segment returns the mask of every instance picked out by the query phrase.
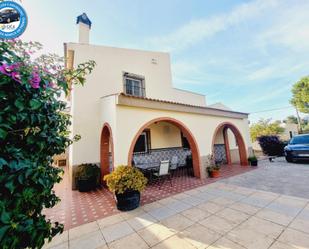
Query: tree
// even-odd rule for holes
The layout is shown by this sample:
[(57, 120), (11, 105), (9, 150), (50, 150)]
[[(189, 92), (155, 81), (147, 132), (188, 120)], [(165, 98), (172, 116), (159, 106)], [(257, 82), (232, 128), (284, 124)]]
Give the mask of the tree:
[(295, 106), (299, 111), (305, 113), (309, 113), (309, 76), (305, 77), (304, 77), (293, 85), (292, 90), (292, 94), (291, 104)]
[(70, 115), (65, 113), (66, 103), (59, 98), (63, 93), (68, 94), (70, 84), (84, 84), (85, 76), (92, 71), (95, 63), (91, 61), (78, 65), (75, 70), (65, 69), (63, 65), (63, 59), (55, 55), (44, 55), (35, 60), (30, 56), (41, 48), (41, 44), (33, 42), (27, 43), (17, 40), (13, 40), (6, 42), (2, 41), (0, 45), (0, 169), (0, 248), (42, 248), (45, 239), (51, 240), (53, 236), (63, 231), (63, 225), (57, 222), (53, 223), (41, 212), (45, 208), (50, 208), (60, 201), (53, 189), (54, 184), (61, 181), (61, 169), (52, 166), (54, 155), (63, 153), (72, 142), (78, 139), (78, 136), (74, 136), (69, 133)]
[(298, 120), (296, 116), (292, 115), (288, 116), (285, 120), (283, 120), (284, 123), (297, 124), (298, 124)]
[(277, 135), (281, 134), (284, 130), (284, 128), (280, 127), (280, 121), (271, 122), (271, 119), (261, 119), (256, 123), (251, 125), (250, 128), (250, 133), (252, 141), (256, 141), (258, 137), (268, 135)]

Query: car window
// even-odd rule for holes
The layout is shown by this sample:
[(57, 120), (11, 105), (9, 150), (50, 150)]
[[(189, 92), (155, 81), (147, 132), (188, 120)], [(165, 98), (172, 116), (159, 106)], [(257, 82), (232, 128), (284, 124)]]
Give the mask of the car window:
[(309, 144), (309, 136), (297, 136), (293, 137), (290, 141), (290, 144)]

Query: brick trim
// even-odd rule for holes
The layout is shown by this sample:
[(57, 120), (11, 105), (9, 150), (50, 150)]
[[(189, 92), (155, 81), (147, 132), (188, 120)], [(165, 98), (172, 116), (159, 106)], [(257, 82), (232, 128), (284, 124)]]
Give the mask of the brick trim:
[(114, 146), (113, 141), (112, 130), (109, 124), (108, 123), (104, 123), (101, 134), (100, 145), (100, 159), (101, 179), (102, 180), (104, 175), (110, 173), (109, 166), (109, 146), (111, 146), (112, 160), (112, 167), (114, 170)]
[(230, 151), (229, 140), (227, 130), (228, 132), (228, 127), (224, 127), (223, 130), (223, 135), (225, 148), (226, 154), (227, 164), (230, 165), (232, 164), (231, 156)]
[[(219, 124), (216, 129), (213, 136), (212, 145), (212, 153), (214, 153), (214, 148), (215, 140), (216, 136), (220, 129), (223, 129), (224, 135), (226, 132), (227, 128), (231, 129), (236, 139), (238, 146), (240, 160), (240, 164), (244, 166), (248, 166), (247, 152), (243, 137), (242, 136), (238, 128), (233, 124), (229, 122), (224, 122), (220, 124)], [(229, 159), (227, 158), (228, 162), (229, 165), (231, 163), (229, 147), (227, 135), (227, 133), (224, 137), (225, 147), (227, 151), (226, 152), (227, 157), (228, 157), (229, 155)]]
[(134, 147), (137, 140), (139, 136), (143, 131), (145, 129), (155, 122), (168, 122), (174, 125), (180, 129), (186, 137), (187, 138), (190, 145), (192, 156), (194, 175), (196, 177), (200, 178), (201, 176), (201, 165), (199, 149), (196, 141), (191, 131), (187, 128), (185, 124), (180, 121), (173, 118), (167, 117), (161, 117), (149, 121), (140, 128), (134, 137), (131, 143), (128, 156), (128, 165), (131, 166), (132, 164), (132, 160)]

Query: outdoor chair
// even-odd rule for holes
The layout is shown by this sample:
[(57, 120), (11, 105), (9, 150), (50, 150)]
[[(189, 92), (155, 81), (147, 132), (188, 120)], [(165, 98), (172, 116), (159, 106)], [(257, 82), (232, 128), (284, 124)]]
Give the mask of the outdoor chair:
[(161, 189), (162, 182), (167, 178), (170, 180), (171, 187), (172, 185), (171, 176), (169, 172), (170, 162), (169, 160), (163, 160), (165, 161), (161, 161), (160, 164), (159, 170), (158, 172), (154, 172), (153, 175), (154, 176), (158, 179), (159, 183), (159, 189)]

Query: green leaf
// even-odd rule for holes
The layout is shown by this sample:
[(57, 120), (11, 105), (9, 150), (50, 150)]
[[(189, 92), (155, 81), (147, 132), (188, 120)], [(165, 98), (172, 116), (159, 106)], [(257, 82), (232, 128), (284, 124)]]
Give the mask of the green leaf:
[(8, 181), (5, 185), (6, 189), (7, 187), (12, 194), (15, 188), (13, 181), (14, 180), (12, 180)]
[(0, 158), (0, 168), (1, 170), (3, 166), (6, 165), (7, 165), (7, 161), (2, 158)]
[(16, 98), (16, 102), (15, 100), (14, 105), (20, 110), (18, 111), (22, 111), (24, 109), (24, 105), (22, 101), (18, 98), (17, 100)]
[(1, 214), (1, 222), (5, 223), (3, 224), (8, 224), (10, 221), (10, 217), (9, 213), (7, 213), (4, 209)]
[(1, 128), (0, 129), (0, 139), (5, 139), (8, 133), (8, 132)]
[(0, 242), (4, 236), (6, 232), (10, 227), (9, 225), (4, 225), (6, 226), (2, 226), (0, 229)]
[(40, 106), (41, 108), (41, 104), (40, 101), (33, 99), (34, 100), (30, 100), (30, 106), (32, 110), (35, 110), (39, 108)]

